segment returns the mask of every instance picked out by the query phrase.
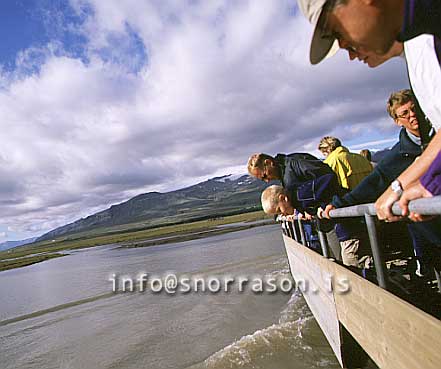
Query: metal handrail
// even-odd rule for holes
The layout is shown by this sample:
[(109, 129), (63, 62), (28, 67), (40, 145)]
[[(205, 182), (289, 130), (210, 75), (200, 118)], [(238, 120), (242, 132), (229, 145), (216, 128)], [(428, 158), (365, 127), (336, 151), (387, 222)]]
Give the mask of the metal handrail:
[[(380, 287), (387, 289), (387, 278), (386, 265), (382, 256), (382, 252), (378, 243), (378, 239), (375, 222), (376, 211), (373, 203), (368, 204), (364, 204), (331, 210), (329, 213), (331, 219), (354, 217), (364, 217), (366, 224), (376, 269), (378, 283)], [(409, 211), (424, 215), (441, 215), (441, 195), (436, 197), (419, 199), (409, 202)], [(319, 232), (320, 240), (322, 247), (322, 252), (324, 257), (329, 258), (328, 253), (326, 239), (321, 231)], [(301, 235), (301, 243), (306, 246), (306, 242), (301, 219), (297, 219)], [(400, 216), (402, 211), (397, 201), (392, 208), (392, 214)], [(284, 217), (279, 215), (279, 220), (283, 222), (290, 222)], [(297, 242), (297, 235), (295, 229), (295, 222), (292, 223), (294, 230)], [(440, 292), (441, 290), (441, 278), (438, 278)]]
[[(415, 200), (409, 202), (409, 211), (424, 215), (441, 215), (441, 196), (438, 196), (430, 198), (423, 198)], [(331, 210), (329, 214), (331, 218), (351, 217), (362, 216), (366, 214), (374, 216), (376, 215), (376, 211), (373, 203), (368, 204), (364, 204)], [(397, 201), (392, 207), (392, 211), (394, 215), (401, 215), (401, 209)]]

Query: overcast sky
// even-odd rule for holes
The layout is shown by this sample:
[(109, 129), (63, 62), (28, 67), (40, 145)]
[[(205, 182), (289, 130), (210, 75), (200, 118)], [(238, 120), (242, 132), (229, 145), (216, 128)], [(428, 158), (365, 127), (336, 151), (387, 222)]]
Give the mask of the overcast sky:
[(336, 135), (351, 149), (388, 147), (393, 143), (398, 131), (385, 113), (385, 102), (391, 91), (408, 87), (404, 61), (396, 59), (373, 71), (358, 62), (349, 62), (345, 51), (319, 65), (310, 66), (307, 58), (312, 29), (298, 12), (294, 0), (239, 1), (205, 0), (146, 1), (138, 0), (9, 0), (0, 3), (2, 41), (0, 50), (0, 241), (36, 236), (144, 192), (174, 190), (217, 175), (247, 171), (245, 167), (249, 154), (260, 151), (268, 153), (306, 151), (314, 153), (319, 139), (325, 135)]

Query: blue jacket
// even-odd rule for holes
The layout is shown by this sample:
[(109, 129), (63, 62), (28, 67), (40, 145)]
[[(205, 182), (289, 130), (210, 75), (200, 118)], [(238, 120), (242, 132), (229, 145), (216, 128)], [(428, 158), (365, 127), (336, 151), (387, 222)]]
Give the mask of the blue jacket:
[(399, 141), (386, 155), (378, 164), (374, 169), (371, 174), (364, 178), (361, 183), (350, 192), (343, 196), (334, 196), (331, 202), (336, 208), (366, 203), (374, 202), (384, 192), (394, 179), (396, 179), (406, 168), (412, 164), (416, 157), (422, 154), (420, 146), (411, 141), (404, 128), (400, 132), (399, 137)]

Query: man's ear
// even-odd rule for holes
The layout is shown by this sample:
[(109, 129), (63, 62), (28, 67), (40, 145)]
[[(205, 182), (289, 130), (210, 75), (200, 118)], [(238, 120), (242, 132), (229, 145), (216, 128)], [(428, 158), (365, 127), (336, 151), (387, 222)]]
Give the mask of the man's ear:
[(270, 159), (265, 159), (265, 161), (264, 161), (266, 166), (269, 167), (274, 167), (275, 165), (275, 164), (274, 160)]
[(278, 195), (278, 201), (281, 202), (289, 202), (289, 201), (288, 197), (284, 194), (282, 194), (282, 193)]
[(397, 126), (401, 127), (404, 125), (400, 123), (398, 119), (399, 118), (394, 118), (394, 122)]

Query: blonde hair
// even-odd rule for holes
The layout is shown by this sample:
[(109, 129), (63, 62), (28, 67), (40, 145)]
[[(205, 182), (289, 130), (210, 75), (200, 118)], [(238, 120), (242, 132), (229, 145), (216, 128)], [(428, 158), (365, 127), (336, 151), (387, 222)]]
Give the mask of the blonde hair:
[(397, 108), (409, 102), (410, 101), (415, 101), (414, 95), (410, 89), (405, 89), (392, 93), (390, 96), (387, 102), (387, 106), (386, 107), (387, 111), (391, 117), (395, 120), (397, 116), (395, 112)]
[(279, 200), (279, 195), (285, 195), (285, 192), (283, 187), (279, 185), (271, 185), (264, 190), (261, 195), (261, 199), (262, 207), (265, 213), (268, 214), (275, 214), (278, 206)]
[(331, 136), (324, 136), (320, 141), (318, 148), (322, 153), (330, 153), (336, 149), (337, 148), (341, 146), (341, 142), (338, 138)]
[(364, 150), (361, 150), (359, 154), (364, 157), (369, 161), (371, 161), (371, 156), (372, 158), (370, 150), (366, 149), (362, 149)]
[(252, 155), (249, 157), (247, 165), (248, 173), (252, 175), (253, 175), (254, 170), (258, 169), (262, 170), (264, 166), (264, 160), (269, 159), (274, 160), (272, 159), (274, 158), (269, 155), (262, 153), (256, 153)]

